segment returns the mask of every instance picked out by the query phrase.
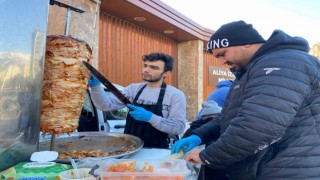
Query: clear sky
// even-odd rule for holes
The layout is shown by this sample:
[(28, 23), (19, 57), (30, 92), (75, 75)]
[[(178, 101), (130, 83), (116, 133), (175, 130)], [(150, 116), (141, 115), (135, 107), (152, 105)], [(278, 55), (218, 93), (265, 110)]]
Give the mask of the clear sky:
[(222, 25), (226, 23), (239, 20), (243, 20), (252, 24), (260, 33), (266, 39), (270, 36), (274, 29), (280, 29), (292, 36), (298, 36), (303, 37), (308, 40), (310, 46), (320, 41), (320, 0), (160, 0), (179, 12), (202, 26), (213, 30), (217, 30)]

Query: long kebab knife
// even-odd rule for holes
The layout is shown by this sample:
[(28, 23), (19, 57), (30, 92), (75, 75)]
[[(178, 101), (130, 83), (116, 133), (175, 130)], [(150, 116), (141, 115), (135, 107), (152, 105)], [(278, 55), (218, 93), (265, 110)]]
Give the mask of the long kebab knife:
[(100, 82), (113, 94), (124, 104), (126, 105), (128, 104), (132, 104), (129, 99), (120, 92), (112, 83), (108, 80), (96, 69), (88, 63), (86, 61), (82, 61), (85, 66)]

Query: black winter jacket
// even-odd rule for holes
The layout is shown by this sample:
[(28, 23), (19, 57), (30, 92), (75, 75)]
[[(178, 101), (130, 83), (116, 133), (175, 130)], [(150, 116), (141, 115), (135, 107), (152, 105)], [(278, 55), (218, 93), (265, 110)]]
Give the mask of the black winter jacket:
[(201, 160), (208, 166), (212, 168), (226, 168), (230, 178), (237, 180), (266, 179), (320, 179), (320, 65), (319, 60), (308, 54), (309, 48), (307, 41), (297, 37), (292, 37), (277, 29), (268, 40), (256, 53), (250, 61), (245, 70), (236, 73), (236, 80), (230, 90), (222, 110), (223, 116), (218, 126), (216, 122), (209, 122), (193, 132), (205, 143), (216, 137), (216, 133), (211, 130), (220, 128), (220, 138), (200, 153)]

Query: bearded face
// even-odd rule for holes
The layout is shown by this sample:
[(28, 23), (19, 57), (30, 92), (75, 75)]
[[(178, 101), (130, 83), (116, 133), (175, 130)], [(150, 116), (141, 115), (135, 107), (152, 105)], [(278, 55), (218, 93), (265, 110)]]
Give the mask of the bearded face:
[(165, 64), (163, 61), (159, 60), (155, 61), (145, 61), (144, 64), (142, 75), (142, 79), (147, 82), (156, 82), (161, 81), (166, 77), (166, 73), (164, 71)]

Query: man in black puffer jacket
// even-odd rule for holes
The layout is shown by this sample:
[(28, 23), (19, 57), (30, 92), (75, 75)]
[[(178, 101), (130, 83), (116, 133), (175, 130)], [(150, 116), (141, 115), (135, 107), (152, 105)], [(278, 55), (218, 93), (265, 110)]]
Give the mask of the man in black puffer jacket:
[[(304, 38), (292, 37), (280, 30), (275, 30), (266, 42), (253, 27), (243, 21), (238, 21), (223, 25), (213, 34), (208, 44), (208, 51), (212, 53), (214, 57), (218, 58), (226, 64), (230, 66), (236, 77), (234, 84), (231, 88), (223, 107), (221, 119), (215, 119), (195, 130), (192, 135), (175, 143), (172, 148), (173, 153), (186, 146), (186, 160), (201, 163), (211, 168), (220, 169), (226, 169), (229, 177), (233, 180), (274, 179), (320, 179), (320, 63), (318, 59), (308, 54), (309, 48), (308, 43)], [(219, 139), (202, 151), (194, 147), (216, 138)]]

